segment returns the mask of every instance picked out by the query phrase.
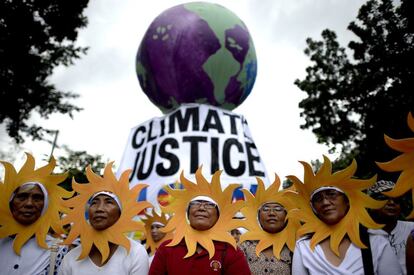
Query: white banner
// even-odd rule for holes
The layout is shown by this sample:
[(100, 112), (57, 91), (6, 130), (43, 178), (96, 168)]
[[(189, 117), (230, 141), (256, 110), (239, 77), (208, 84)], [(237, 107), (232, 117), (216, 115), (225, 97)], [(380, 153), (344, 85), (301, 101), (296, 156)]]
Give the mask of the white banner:
[(184, 171), (185, 177), (193, 181), (195, 172), (199, 166), (203, 166), (202, 171), (207, 180), (210, 180), (213, 173), (218, 170), (223, 170), (221, 177), (222, 189), (231, 183), (240, 183), (245, 188), (255, 191), (256, 177), (262, 178), (267, 186), (269, 184), (266, 170), (253, 140), (245, 118), (241, 115), (216, 107), (200, 104), (185, 104), (165, 116), (151, 119), (135, 127), (131, 131), (120, 165), (117, 176), (127, 169), (132, 169), (130, 180), (131, 187), (138, 183), (145, 183), (150, 186), (141, 194), (140, 199), (146, 199), (154, 205), (158, 205), (157, 198), (163, 195), (162, 189), (164, 185), (171, 184), (178, 182), (181, 171)]

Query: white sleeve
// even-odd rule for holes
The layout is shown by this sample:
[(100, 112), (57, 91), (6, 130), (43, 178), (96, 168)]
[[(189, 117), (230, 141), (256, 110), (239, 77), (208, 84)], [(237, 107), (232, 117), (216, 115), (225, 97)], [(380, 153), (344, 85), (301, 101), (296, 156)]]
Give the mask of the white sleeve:
[(130, 274), (143, 275), (147, 275), (149, 271), (149, 262), (148, 255), (145, 249), (141, 244), (137, 243), (136, 242), (135, 249), (134, 247), (135, 252), (132, 258), (132, 264), (130, 272)]
[(297, 275), (307, 275), (308, 273), (304, 265), (303, 265), (301, 248), (299, 244), (299, 242), (297, 242), (296, 245), (293, 255), (292, 266), (292, 274)]
[(374, 262), (377, 266), (376, 270), (378, 275), (388, 275), (392, 274), (394, 275), (403, 274), (402, 270), (397, 257), (393, 251), (388, 241), (385, 237), (378, 235), (371, 237), (370, 235), (371, 243), (371, 249), (373, 256)]

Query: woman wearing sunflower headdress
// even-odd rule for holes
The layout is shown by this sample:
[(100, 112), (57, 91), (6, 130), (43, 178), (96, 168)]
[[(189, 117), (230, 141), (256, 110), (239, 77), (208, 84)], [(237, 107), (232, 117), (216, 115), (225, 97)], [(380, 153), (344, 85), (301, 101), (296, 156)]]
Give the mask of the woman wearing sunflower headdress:
[(366, 208), (381, 208), (384, 203), (371, 198), (362, 191), (375, 184), (376, 177), (366, 180), (352, 178), (357, 168), (355, 160), (345, 169), (331, 174), (332, 168), (330, 160), (324, 156), (324, 162), (317, 173), (313, 173), (312, 168), (308, 163), (302, 162), (304, 169), (304, 184), (296, 176), (287, 176), (293, 183), (299, 194), (297, 202), (299, 209), (296, 214), (304, 223), (298, 231), (298, 235), (306, 235), (297, 241), (294, 253), (292, 273), (296, 274), (403, 274), (398, 261), (388, 242), (383, 236), (367, 234), (366, 228), (378, 228), (382, 226), (375, 223), (369, 215)]
[(55, 161), (53, 157), (48, 164), (35, 170), (35, 161), (32, 155), (26, 154), (27, 159), (18, 173), (11, 163), (1, 162), (5, 168), (5, 176), (4, 183), (0, 183), (0, 274), (47, 274), (57, 269), (63, 256), (67, 251), (67, 246), (56, 246), (57, 240), (48, 235), (50, 227), (56, 232), (62, 230), (58, 225), (60, 211), (65, 213), (68, 209), (62, 206), (62, 198), (70, 197), (71, 193), (58, 186), (67, 176), (66, 174), (52, 174), (55, 167)]
[(295, 198), (296, 194), (292, 191), (288, 190), (279, 191), (280, 183), (279, 177), (275, 174), (275, 181), (266, 190), (262, 180), (257, 179), (258, 187), (254, 197), (248, 190), (242, 190), (246, 199), (246, 204), (241, 211), (246, 218), (241, 225), (249, 231), (242, 235), (240, 240), (241, 244), (240, 246), (246, 256), (252, 274), (264, 274), (268, 273), (285, 274), (291, 274), (292, 251), (294, 250), (296, 238), (296, 232), (300, 224), (299, 220), (292, 217), (287, 218), (288, 211), (295, 208)]
[(172, 232), (167, 233), (161, 232), (161, 229), (165, 227), (168, 222), (169, 218), (166, 214), (162, 212), (159, 215), (153, 208), (151, 214), (147, 213), (146, 212), (145, 217), (143, 220), (145, 229), (146, 241), (146, 246), (147, 250), (150, 255), (150, 264), (152, 260), (155, 252), (160, 245), (164, 241), (172, 239)]
[(220, 171), (214, 173), (211, 184), (204, 178), (200, 167), (195, 173), (197, 184), (186, 179), (182, 173), (180, 179), (184, 189), (173, 189), (167, 186), (167, 192), (175, 198), (170, 205), (163, 207), (163, 211), (173, 215), (162, 232), (174, 232), (173, 240), (164, 242), (156, 251), (154, 259), (151, 265), (149, 274), (154, 275), (168, 274), (173, 275), (195, 274), (199, 275), (216, 274), (251, 274), (242, 251), (236, 247), (235, 239), (229, 233), (232, 229), (238, 227), (238, 222), (233, 219), (234, 214), (242, 207), (243, 201), (232, 203), (232, 192), (240, 185), (230, 184), (223, 192), (220, 182)]
[(112, 163), (108, 163), (105, 168), (103, 177), (96, 174), (87, 166), (86, 173), (89, 184), (78, 184), (73, 180), (72, 187), (79, 194), (64, 203), (72, 209), (62, 221), (62, 224), (73, 223), (65, 243), (69, 244), (80, 235), (81, 245), (71, 250), (63, 259), (61, 270), (61, 275), (78, 274), (122, 274), (147, 274), (149, 266), (148, 261), (148, 256), (144, 247), (137, 242), (126, 237), (124, 233), (138, 230), (143, 231), (143, 225), (132, 218), (146, 208), (152, 206), (147, 202), (137, 202), (139, 192), (147, 185), (139, 184), (130, 189), (128, 181), (130, 170), (124, 171), (118, 181), (112, 171)]

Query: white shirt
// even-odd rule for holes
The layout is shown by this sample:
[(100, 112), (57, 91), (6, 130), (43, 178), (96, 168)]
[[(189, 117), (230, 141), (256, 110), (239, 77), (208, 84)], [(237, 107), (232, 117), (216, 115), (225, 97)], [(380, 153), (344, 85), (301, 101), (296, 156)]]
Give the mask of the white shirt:
[[(345, 257), (339, 266), (335, 266), (329, 262), (326, 258), (322, 248), (318, 243), (313, 252), (310, 248), (310, 239), (305, 237), (297, 241), (294, 253), (292, 267), (292, 274), (296, 275), (309, 274), (333, 274), (338, 275), (359, 274), (364, 275), (364, 271), (362, 257), (361, 249), (352, 243), (351, 244), (346, 252)], [(388, 242), (383, 236), (377, 235), (370, 235), (371, 253), (372, 251), (374, 273), (380, 275), (397, 275), (402, 273), (399, 263)]]
[(373, 230), (375, 229), (369, 229), (369, 232), (373, 234), (381, 235), (387, 238), (393, 250), (396, 255), (403, 270), (404, 274), (406, 274), (406, 242), (409, 234), (414, 228), (414, 222), (402, 221), (397, 221), (397, 224), (393, 230), (389, 234), (385, 231), (381, 229)]
[[(50, 259), (51, 251), (38, 246), (35, 238), (30, 239), (21, 247), (20, 256), (15, 253), (13, 249), (13, 244), (14, 238), (8, 237), (0, 239), (0, 274), (17, 275), (25, 275), (29, 274), (33, 275), (42, 274), (48, 274), (49, 272)], [(64, 255), (67, 251), (67, 246), (60, 246), (56, 256), (55, 267), (55, 271), (57, 270)], [(46, 239), (47, 246), (51, 246), (56, 240), (47, 234)]]
[(131, 274), (144, 275), (148, 274), (149, 268), (148, 256), (144, 247), (139, 243), (131, 239), (129, 239), (131, 245), (129, 255), (123, 246), (118, 246), (115, 252), (105, 265), (99, 267), (88, 257), (81, 260), (77, 260), (82, 250), (82, 245), (79, 246), (73, 249), (64, 257), (59, 274), (64, 275), (76, 274), (83, 275), (96, 275), (101, 274), (114, 275)]

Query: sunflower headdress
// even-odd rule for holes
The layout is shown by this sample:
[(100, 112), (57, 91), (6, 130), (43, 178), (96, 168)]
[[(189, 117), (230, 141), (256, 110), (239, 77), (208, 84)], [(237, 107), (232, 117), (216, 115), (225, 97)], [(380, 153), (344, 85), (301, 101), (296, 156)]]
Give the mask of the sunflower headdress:
[[(377, 165), (383, 170), (389, 172), (393, 172), (402, 171), (399, 177), (393, 190), (383, 193), (392, 197), (396, 197), (400, 196), (404, 194), (411, 189), (412, 198), (414, 202), (414, 137), (396, 140), (384, 135), (385, 142), (389, 145), (388, 146), (397, 151), (403, 153), (397, 157), (390, 161), (381, 163), (377, 161)], [(410, 112), (407, 118), (407, 122), (409, 127), (412, 132), (414, 132), (414, 118)], [(414, 218), (414, 209), (407, 218), (410, 219)]]
[[(106, 165), (103, 177), (96, 174), (91, 170), (90, 165), (86, 169), (86, 174), (89, 184), (79, 184), (73, 179), (72, 185), (73, 189), (78, 195), (64, 202), (66, 206), (72, 209), (62, 221), (63, 224), (73, 223), (69, 235), (63, 244), (71, 244), (79, 235), (81, 241), (82, 251), (78, 259), (78, 261), (88, 256), (93, 244), (99, 250), (102, 256), (102, 264), (108, 258), (109, 252), (109, 242), (125, 247), (128, 252), (130, 248), (130, 243), (124, 233), (138, 230), (143, 231), (144, 227), (142, 223), (132, 220), (136, 215), (144, 209), (152, 205), (147, 202), (138, 202), (137, 199), (141, 190), (148, 185), (139, 184), (130, 189), (129, 186), (129, 175), (131, 170), (124, 171), (118, 181), (112, 170), (113, 161)], [(90, 198), (96, 193), (103, 191), (110, 192), (117, 196), (122, 207), (121, 215), (115, 224), (104, 230), (95, 230), (88, 222), (85, 217), (85, 208)]]
[(295, 208), (295, 198), (297, 194), (290, 190), (279, 191), (280, 183), (279, 177), (275, 174), (275, 180), (266, 190), (263, 181), (259, 178), (257, 178), (258, 186), (255, 196), (251, 194), (248, 190), (242, 189), (245, 196), (245, 205), (241, 211), (246, 219), (242, 221), (242, 227), (246, 228), (249, 231), (240, 237), (240, 242), (247, 240), (260, 240), (256, 247), (256, 254), (259, 255), (261, 251), (273, 245), (273, 253), (276, 258), (280, 259), (280, 253), (285, 244), (292, 251), (294, 250), (296, 238), (296, 232), (300, 225), (299, 220), (292, 217), (288, 219), (286, 218), (287, 225), (282, 231), (273, 234), (269, 233), (262, 229), (258, 220), (258, 211), (263, 204), (271, 202), (280, 204), (288, 211)]
[[(293, 183), (299, 194), (296, 204), (300, 210), (297, 211), (293, 210), (289, 214), (298, 216), (304, 223), (298, 231), (298, 236), (313, 233), (310, 244), (312, 251), (317, 244), (328, 237), (330, 237), (330, 247), (335, 254), (339, 255), (339, 244), (346, 234), (354, 244), (361, 248), (367, 248), (360, 239), (359, 228), (359, 223), (368, 228), (380, 229), (382, 226), (374, 222), (367, 212), (366, 208), (381, 208), (386, 202), (376, 201), (361, 191), (373, 185), (376, 179), (376, 176), (366, 180), (352, 178), (356, 170), (357, 166), (355, 159), (346, 169), (332, 173), (332, 165), (330, 160), (324, 155), (324, 162), (316, 174), (313, 173), (312, 168), (307, 162), (301, 162), (304, 167), (304, 184), (296, 176), (287, 176)], [(335, 225), (329, 225), (320, 220), (312, 210), (310, 203), (311, 193), (322, 187), (332, 187), (341, 189), (349, 200), (349, 209), (345, 217)]]
[[(237, 228), (239, 221), (232, 219), (235, 214), (242, 206), (244, 202), (240, 201), (232, 203), (232, 195), (234, 190), (241, 185), (237, 184), (231, 184), (222, 190), (220, 182), (220, 177), (221, 171), (218, 171), (213, 174), (211, 184), (204, 178), (200, 167), (195, 173), (196, 183), (194, 183), (185, 178), (182, 171), (180, 179), (184, 189), (173, 189), (167, 185), (166, 191), (175, 198), (172, 203), (165, 207), (161, 207), (164, 212), (173, 214), (166, 227), (161, 229), (162, 232), (170, 232), (174, 231), (174, 236), (171, 242), (167, 246), (174, 246), (180, 243), (184, 237), (188, 252), (184, 258), (192, 256), (196, 249), (198, 243), (208, 251), (210, 260), (214, 256), (215, 250), (213, 240), (226, 242), (236, 248), (236, 244), (235, 240), (229, 233), (232, 229)], [(186, 215), (189, 202), (197, 196), (206, 196), (211, 198), (217, 203), (220, 210), (219, 216), (217, 221), (213, 227), (204, 231), (200, 231), (193, 229), (187, 221)]]
[[(60, 212), (66, 212), (70, 210), (62, 205), (63, 199), (71, 197), (72, 193), (57, 185), (66, 179), (67, 174), (52, 174), (56, 164), (55, 159), (52, 157), (49, 163), (41, 168), (35, 169), (35, 160), (31, 154), (26, 153), (26, 161), (18, 173), (11, 163), (5, 162), (1, 162), (5, 169), (5, 177), (3, 185), (0, 182), (0, 239), (7, 236), (16, 235), (13, 244), (13, 248), (16, 254), (20, 256), (20, 251), (23, 245), (35, 234), (37, 243), (41, 247), (47, 249), (46, 236), (50, 228), (57, 232), (63, 229), (59, 226)], [(29, 182), (37, 183), (42, 185), (42, 190), (46, 190), (45, 198), (47, 207), (40, 217), (33, 224), (27, 225), (23, 225), (16, 221), (12, 215), (9, 203), (13, 195), (17, 188)]]
[(153, 208), (152, 212), (152, 216), (146, 213), (144, 219), (142, 219), (144, 223), (146, 239), (146, 248), (150, 250), (150, 254), (153, 255), (161, 243), (172, 238), (173, 235), (172, 232), (167, 233), (162, 239), (157, 242), (154, 242), (151, 235), (151, 227), (153, 223), (159, 223), (164, 225), (164, 226), (168, 223), (168, 219), (165, 213), (161, 212), (159, 216)]

